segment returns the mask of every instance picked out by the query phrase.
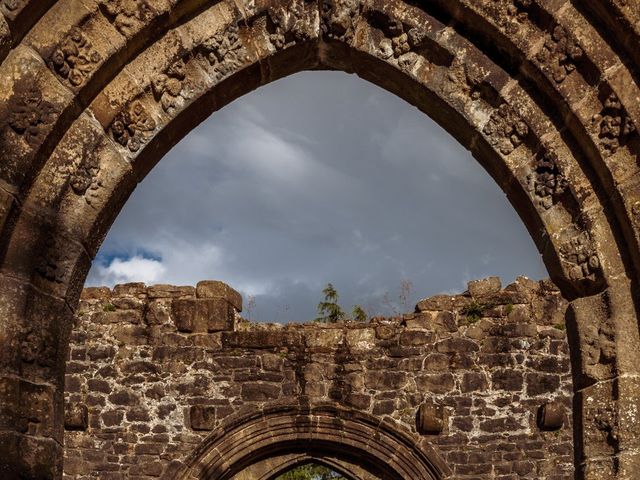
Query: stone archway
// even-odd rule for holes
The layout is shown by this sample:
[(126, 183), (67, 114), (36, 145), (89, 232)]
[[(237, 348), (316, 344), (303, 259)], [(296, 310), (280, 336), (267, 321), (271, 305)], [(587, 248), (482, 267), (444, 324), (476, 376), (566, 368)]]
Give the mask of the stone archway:
[(401, 480), (411, 478), (433, 480), (447, 478), (451, 473), (443, 461), (432, 449), (426, 439), (420, 439), (389, 419), (382, 421), (365, 413), (347, 409), (332, 404), (308, 406), (302, 405), (277, 405), (235, 416), (224, 421), (196, 450), (185, 462), (175, 462), (163, 475), (163, 479), (237, 480), (250, 479), (270, 480), (295, 465), (316, 459), (352, 477), (375, 480), (380, 478)]
[(0, 415), (0, 464), (5, 478), (58, 478), (61, 470), (62, 382), (69, 333), (82, 284), (100, 242), (132, 190), (170, 147), (210, 113), (250, 90), (285, 75), (305, 69), (337, 69), (355, 73), (395, 93), (430, 115), (470, 150), (503, 189), (529, 229), (555, 282), (572, 302), (572, 330), (576, 400), (576, 468), (582, 478), (631, 478), (640, 468), (640, 421), (635, 413), (640, 397), (638, 352), (640, 348), (636, 296), (640, 255), (640, 190), (638, 183), (640, 70), (638, 0), (508, 0), (408, 2), (397, 0), (221, 0), (213, 3), (203, 0), (3, 0), (0, 4), (0, 112), (2, 116), (0, 182), (0, 378), (3, 406)]
[(237, 475), (233, 480), (274, 480), (279, 476), (297, 466), (311, 463), (327, 467), (340, 474), (349, 480), (353, 479), (368, 480), (378, 480), (378, 478), (357, 465), (335, 458), (321, 458), (304, 454), (289, 454), (271, 459), (267, 459), (255, 465), (248, 467)]

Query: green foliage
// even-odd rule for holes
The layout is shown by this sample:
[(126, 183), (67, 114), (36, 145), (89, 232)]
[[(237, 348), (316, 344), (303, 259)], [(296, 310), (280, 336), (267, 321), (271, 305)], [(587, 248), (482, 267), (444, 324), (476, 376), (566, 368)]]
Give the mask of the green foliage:
[(112, 312), (116, 311), (116, 306), (110, 303), (108, 303), (103, 306), (103, 311), (106, 312)]
[(557, 323), (559, 324), (555, 324), (554, 327), (555, 328), (559, 330), (564, 331), (566, 330), (566, 325), (563, 323)]
[(277, 477), (276, 480), (347, 480), (343, 476), (326, 467), (315, 464), (305, 464), (294, 468)]
[(325, 300), (318, 304), (318, 312), (319, 316), (316, 321), (327, 323), (336, 323), (344, 318), (344, 313), (338, 303), (338, 299), (339, 297), (337, 292), (330, 282), (323, 290)]
[(475, 323), (480, 320), (483, 316), (486, 310), (487, 310), (492, 306), (477, 302), (474, 300), (463, 308), (461, 312), (466, 318), (468, 323)]
[(360, 322), (363, 323), (368, 321), (368, 317), (367, 314), (363, 308), (359, 305), (355, 305), (353, 308), (352, 313), (352, 320), (356, 322)]
[(505, 308), (505, 311), (506, 315), (510, 315), (514, 308), (514, 305), (512, 303), (508, 303)]
[(330, 323), (335, 323), (346, 320), (350, 320), (358, 322), (368, 322), (368, 316), (365, 310), (360, 305), (356, 305), (353, 307), (351, 316), (350, 316), (344, 312), (338, 303), (339, 296), (336, 290), (330, 282), (323, 290), (324, 300), (318, 304), (318, 312), (319, 316), (313, 321), (317, 322)]

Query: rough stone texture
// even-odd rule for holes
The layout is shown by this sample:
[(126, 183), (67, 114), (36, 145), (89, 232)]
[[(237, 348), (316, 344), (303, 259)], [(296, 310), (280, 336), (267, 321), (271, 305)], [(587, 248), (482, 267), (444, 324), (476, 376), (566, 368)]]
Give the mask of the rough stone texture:
[[(369, 414), (377, 423), (388, 419), (413, 438), (413, 444), (425, 439), (454, 479), (492, 479), (523, 478), (554, 480), (574, 478), (571, 408), (572, 390), (569, 353), (564, 324), (567, 302), (548, 284), (521, 279), (504, 290), (491, 289), (482, 297), (465, 294), (456, 298), (459, 304), (485, 299), (471, 314), (463, 307), (423, 310), (397, 318), (377, 318), (367, 324), (251, 324), (237, 317), (223, 331), (185, 330), (174, 305), (197, 300), (192, 290), (168, 288), (159, 296), (157, 287), (117, 286), (114, 290), (87, 288), (80, 302), (78, 323), (72, 335), (66, 378), (67, 417), (75, 419), (84, 408), (88, 410), (88, 428), (77, 420), (68, 423), (65, 438), (65, 478), (149, 478), (165, 474), (173, 460), (183, 462), (216, 428), (252, 407), (260, 411), (284, 405), (333, 405), (351, 412), (348, 418)], [(550, 403), (564, 408), (564, 429), (542, 432), (536, 423), (540, 407)], [(237, 304), (237, 293), (225, 286), (222, 301)], [(226, 310), (207, 310), (209, 315), (222, 315), (227, 323)], [(255, 440), (246, 433), (243, 440), (247, 449)], [(444, 316), (449, 319), (446, 328), (438, 319)], [(219, 323), (219, 319), (210, 318), (204, 324)]]
[[(581, 480), (635, 479), (640, 468), (640, 336), (637, 307), (640, 276), (640, 101), (640, 0), (436, 0), (425, 2), (394, 0), (219, 0), (0, 0), (0, 382), (8, 385), (0, 403), (0, 477), (58, 479), (61, 474), (64, 365), (72, 321), (90, 263), (113, 220), (137, 184), (175, 143), (213, 112), (259, 86), (301, 70), (334, 69), (354, 73), (398, 95), (425, 112), (460, 141), (491, 174), (526, 224), (554, 282), (572, 303), (568, 323), (576, 392), (576, 474)], [(51, 405), (25, 414), (25, 405)], [(295, 343), (295, 334), (270, 337)], [(449, 329), (452, 321), (445, 315), (437, 321)], [(202, 329), (196, 307), (193, 328)], [(226, 328), (224, 320), (212, 329)]]

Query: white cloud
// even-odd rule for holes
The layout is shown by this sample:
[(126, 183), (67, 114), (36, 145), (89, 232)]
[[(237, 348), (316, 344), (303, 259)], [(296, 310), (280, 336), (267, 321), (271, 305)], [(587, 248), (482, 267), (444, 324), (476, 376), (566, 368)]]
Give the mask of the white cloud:
[(153, 283), (158, 281), (164, 274), (166, 269), (160, 260), (146, 258), (138, 255), (127, 259), (115, 258), (107, 265), (97, 265), (94, 272), (90, 283), (97, 285), (114, 285), (119, 283), (136, 282)]

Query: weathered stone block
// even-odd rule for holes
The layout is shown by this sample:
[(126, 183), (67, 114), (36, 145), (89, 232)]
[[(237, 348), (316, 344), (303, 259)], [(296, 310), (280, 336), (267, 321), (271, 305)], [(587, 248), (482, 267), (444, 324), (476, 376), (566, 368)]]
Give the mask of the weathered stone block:
[(440, 405), (431, 402), (420, 405), (416, 414), (416, 430), (423, 435), (439, 435), (444, 430), (445, 418), (444, 408)]
[(72, 430), (83, 431), (87, 429), (88, 425), (88, 410), (86, 405), (82, 404), (68, 404), (65, 409), (65, 419), (64, 426), (66, 430)]
[(471, 302), (470, 297), (460, 296), (438, 295), (420, 300), (416, 306), (416, 312), (435, 311), (453, 311), (461, 308)]
[(448, 356), (444, 354), (438, 353), (432, 353), (425, 358), (422, 366), (425, 371), (444, 371), (448, 369), (450, 364)]
[(283, 370), (284, 363), (284, 359), (280, 356), (275, 354), (266, 353), (261, 356), (262, 366), (263, 370), (270, 371), (279, 372)]
[(209, 281), (201, 281), (196, 284), (196, 298), (218, 298), (226, 300), (229, 303), (238, 311), (242, 312), (242, 295), (228, 285), (220, 281), (207, 280)]
[(525, 376), (526, 391), (528, 395), (533, 396), (557, 392), (560, 386), (560, 379), (559, 375), (550, 374), (528, 373)]
[(395, 401), (393, 400), (382, 400), (380, 401), (375, 401), (373, 408), (373, 414), (379, 416), (392, 414), (396, 410)]
[(162, 284), (157, 284), (147, 288), (147, 296), (151, 299), (174, 298), (193, 297), (195, 293), (194, 287), (190, 286), (177, 286)]
[(521, 371), (503, 370), (493, 371), (491, 375), (492, 385), (493, 390), (521, 391), (523, 386), (523, 374)]
[(96, 300), (107, 301), (111, 296), (111, 289), (107, 287), (85, 287), (81, 294), (81, 300)]
[(462, 338), (457, 338), (453, 337), (442, 341), (436, 344), (436, 348), (438, 352), (445, 353), (454, 353), (458, 352), (462, 353), (469, 352), (475, 352), (479, 350), (479, 346), (473, 341)]
[(380, 390), (399, 389), (405, 385), (407, 381), (407, 374), (403, 372), (383, 371), (376, 372), (367, 372), (365, 375), (365, 384), (367, 388)]
[(226, 300), (219, 298), (206, 298), (204, 299), (175, 299), (172, 304), (174, 321), (178, 330), (182, 332), (191, 333), (202, 333), (229, 330), (233, 328), (234, 317), (234, 313), (232, 308)]
[(376, 338), (383, 340), (388, 340), (394, 337), (396, 333), (395, 328), (390, 325), (380, 325), (375, 328)]
[(116, 392), (108, 396), (110, 402), (115, 405), (130, 406), (134, 406), (139, 404), (140, 400), (139, 396), (128, 390), (124, 389), (121, 389)]
[(429, 374), (417, 376), (415, 380), (417, 388), (422, 392), (427, 393), (443, 394), (452, 390), (454, 385), (454, 379), (452, 373), (443, 373), (439, 374)]
[(470, 372), (463, 374), (461, 386), (461, 393), (467, 393), (477, 391), (484, 391), (487, 389), (488, 385), (487, 379), (485, 374), (480, 372)]
[(132, 283), (119, 284), (114, 286), (113, 291), (113, 296), (122, 296), (129, 295), (133, 296), (142, 295), (146, 295), (146, 290), (147, 288), (145, 284), (141, 282), (130, 282)]
[(356, 352), (369, 351), (375, 346), (375, 331), (370, 328), (358, 328), (347, 330), (346, 335), (346, 342), (351, 351)]
[(133, 422), (149, 422), (151, 419), (149, 412), (146, 408), (141, 406), (130, 408), (126, 411), (126, 417), (128, 421)]
[(400, 336), (400, 344), (404, 346), (419, 346), (424, 345), (428, 343), (433, 342), (434, 338), (433, 332), (422, 331), (416, 330), (412, 330), (404, 332)]
[(348, 405), (353, 407), (357, 409), (365, 411), (369, 409), (371, 403), (371, 399), (370, 395), (356, 393), (352, 393), (345, 396), (344, 402)]
[(254, 401), (261, 402), (276, 399), (280, 396), (281, 390), (278, 385), (262, 383), (244, 383), (242, 385), (241, 394), (243, 399), (247, 401)]
[(215, 406), (200, 406), (196, 405), (191, 407), (189, 411), (190, 427), (195, 430), (204, 430), (206, 431), (215, 429), (216, 423)]
[(558, 402), (549, 402), (540, 406), (537, 413), (537, 424), (540, 429), (550, 431), (557, 430), (563, 427), (565, 416), (565, 406)]
[(502, 286), (499, 277), (489, 277), (484, 279), (469, 281), (467, 287), (470, 295), (475, 298), (479, 298), (500, 292)]
[(249, 331), (223, 332), (222, 340), (225, 347), (236, 347), (245, 348), (266, 349), (280, 347), (300, 347), (303, 343), (303, 338), (298, 332), (273, 330), (268, 330), (264, 331)]
[(122, 324), (124, 325), (118, 325), (113, 328), (111, 332), (113, 336), (120, 345), (144, 345), (148, 343), (148, 335), (149, 331), (147, 326)]
[(107, 411), (103, 411), (100, 416), (103, 423), (105, 427), (112, 427), (121, 425), (123, 421), (124, 417), (124, 411), (120, 410), (109, 410)]

